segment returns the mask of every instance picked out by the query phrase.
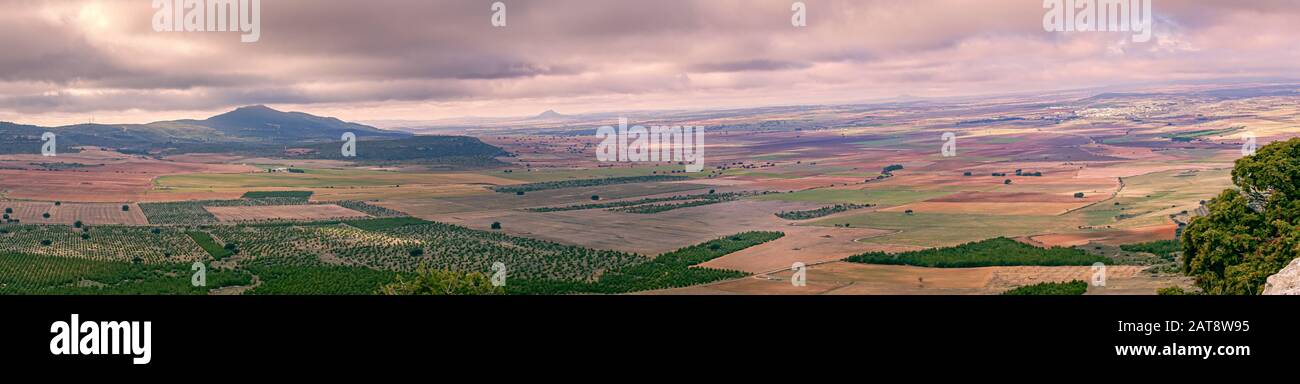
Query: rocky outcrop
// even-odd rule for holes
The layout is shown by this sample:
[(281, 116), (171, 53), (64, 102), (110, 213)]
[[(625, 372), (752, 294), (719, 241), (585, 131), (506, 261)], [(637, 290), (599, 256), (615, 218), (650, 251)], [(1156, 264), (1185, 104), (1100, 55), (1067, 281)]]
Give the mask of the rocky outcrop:
[(1291, 262), (1288, 266), (1281, 270), (1276, 274), (1268, 277), (1263, 293), (1265, 295), (1300, 295), (1300, 257)]

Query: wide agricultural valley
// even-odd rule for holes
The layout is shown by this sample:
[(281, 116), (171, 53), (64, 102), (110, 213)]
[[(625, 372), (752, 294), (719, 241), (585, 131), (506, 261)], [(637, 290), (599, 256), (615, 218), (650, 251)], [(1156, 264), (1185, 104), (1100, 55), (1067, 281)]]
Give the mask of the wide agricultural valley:
[[(1121, 93), (1071, 92), (962, 99), (922, 99), (850, 105), (817, 105), (723, 110), (630, 112), (625, 115), (567, 115), (551, 112), (533, 117), (466, 122), (438, 121), (381, 128), (254, 105), (211, 118), (132, 125), (85, 124), (50, 128), (0, 122), (0, 294), (379, 294), (382, 287), (423, 267), (457, 273), (504, 277), (504, 294), (628, 294), (953, 295), (1014, 293), (1017, 288), (1069, 286), (1087, 294), (1154, 294), (1171, 286), (1192, 290), (1191, 278), (1181, 275), (1176, 237), (1222, 190), (1233, 188), (1231, 170), (1250, 140), (1260, 146), (1300, 136), (1300, 107), (1294, 83), (1174, 86)], [(621, 116), (638, 125), (701, 126), (704, 130), (705, 170), (686, 173), (681, 162), (598, 162), (596, 127), (616, 124)], [(357, 157), (339, 157), (342, 132), (355, 132)], [(43, 156), (41, 134), (58, 134), (57, 155)], [(1104, 264), (1106, 284), (1070, 285), (1095, 278), (1097, 262)], [(197, 261), (207, 273), (203, 285), (192, 284)]]

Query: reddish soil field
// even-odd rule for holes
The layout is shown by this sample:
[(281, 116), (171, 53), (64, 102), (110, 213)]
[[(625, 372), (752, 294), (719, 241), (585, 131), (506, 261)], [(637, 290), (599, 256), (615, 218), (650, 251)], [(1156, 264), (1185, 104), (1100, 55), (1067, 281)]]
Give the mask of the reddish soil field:
[(1115, 245), (1128, 244), (1170, 239), (1174, 238), (1177, 226), (1172, 224), (1158, 226), (1146, 227), (1128, 230), (1120, 230), (1101, 232), (1039, 235), (1028, 238), (1032, 244), (1048, 247), (1058, 246), (1065, 247), (1084, 245), (1094, 242), (1102, 244)]
[(204, 207), (220, 221), (228, 222), (271, 221), (275, 220), (304, 221), (323, 220), (349, 218), (364, 218), (370, 216), (361, 212), (331, 204), (315, 204), (311, 205), (261, 206)]
[[(153, 187), (154, 178), (165, 175), (191, 173), (235, 173), (255, 170), (249, 166), (179, 162), (123, 155), (114, 152), (96, 151), (48, 157), (33, 155), (0, 156), (0, 195), (15, 199), (74, 202), (112, 202), (147, 201), (155, 199), (182, 200), (193, 198), (210, 198), (214, 196), (184, 196), (165, 194), (155, 197), (148, 193)], [(52, 163), (70, 164), (70, 166), (56, 170), (37, 165)]]
[[(62, 203), (56, 206), (53, 202), (24, 202), (0, 201), (0, 209), (11, 208), (15, 211), (9, 217), (20, 220), (23, 224), (62, 224), (69, 225), (81, 220), (86, 225), (120, 224), (125, 225), (145, 225), (149, 224), (137, 205), (132, 204)], [(129, 211), (122, 211), (121, 205), (128, 205)], [(48, 220), (42, 216), (46, 213), (51, 214)]]

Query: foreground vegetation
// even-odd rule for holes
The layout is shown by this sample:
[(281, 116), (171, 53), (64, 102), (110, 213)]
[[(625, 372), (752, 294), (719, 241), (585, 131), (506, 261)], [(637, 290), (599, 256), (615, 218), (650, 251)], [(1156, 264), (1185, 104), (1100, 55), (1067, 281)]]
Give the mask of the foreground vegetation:
[(220, 260), (226, 257), (232, 256), (234, 253), (231, 249), (227, 248), (220, 244), (207, 233), (199, 231), (187, 231), (186, 234), (190, 237), (211, 256), (216, 260)]
[(246, 293), (252, 295), (370, 295), (378, 293), (380, 288), (394, 280), (396, 273), (368, 268), (326, 264), (313, 256), (296, 256), (281, 258), (261, 258), (242, 264), (242, 268), (259, 277), (261, 284)]
[(1300, 137), (1282, 142), (1275, 142), (1260, 148), (1255, 155), (1238, 159), (1231, 175), (1236, 188), (1225, 190), (1206, 205), (1210, 214), (1193, 218), (1181, 237), (1183, 273), (1196, 278), (1196, 284), (1204, 293), (1246, 295), (1261, 293), (1268, 277), (1278, 272), (1300, 253), (1300, 182)]
[(147, 264), (202, 261), (209, 260), (208, 254), (180, 228), (163, 227), (159, 228), (108, 225), (98, 226), (84, 226), (79, 230), (69, 226), (57, 225), (0, 225), (0, 252), (7, 252), (101, 261), (126, 262), (141, 262)]
[(1050, 295), (1059, 296), (1082, 295), (1087, 292), (1088, 285), (1085, 281), (1075, 280), (1068, 282), (1046, 282), (1020, 287), (1006, 291), (1001, 295)]
[(1181, 250), (1181, 246), (1177, 240), (1162, 240), (1150, 242), (1134, 244), (1124, 244), (1119, 246), (1122, 250), (1130, 252), (1140, 252), (1149, 253), (1158, 256), (1167, 257)]
[[(309, 294), (364, 295), (387, 293), (413, 294), (436, 292), (429, 285), (439, 281), (456, 287), (437, 292), (543, 294), (612, 294), (690, 286), (747, 276), (744, 272), (698, 267), (700, 263), (784, 236), (778, 232), (749, 232), (726, 237), (649, 258), (630, 253), (584, 248), (404, 217), (359, 220), (174, 227), (107, 226), (80, 229), (64, 226), (0, 225), (0, 293), (202, 294), (222, 286), (241, 286), (244, 294), (263, 295)], [(208, 287), (190, 286), (190, 262), (220, 260), (230, 270), (208, 270)], [(493, 263), (506, 265), (508, 278), (505, 288), (482, 285), (482, 277), (493, 272)]]
[(1050, 248), (1041, 248), (1005, 238), (996, 238), (988, 240), (945, 248), (938, 248), (894, 254), (879, 252), (866, 253), (849, 257), (845, 261), (869, 264), (904, 265), (943, 268), (958, 268), (1000, 266), (1079, 266), (1108, 261), (1104, 256), (1095, 255), (1077, 249), (1056, 247)]
[(492, 283), (490, 279), (481, 273), (463, 273), (433, 269), (423, 265), (410, 277), (398, 276), (397, 281), (381, 287), (380, 292), (386, 295), (495, 295), (504, 293), (504, 289)]
[(0, 294), (55, 295), (71, 294), (76, 295), (105, 294), (119, 295), (158, 294), (179, 294), (196, 295), (207, 294), (209, 289), (228, 286), (247, 285), (251, 283), (251, 276), (248, 272), (235, 270), (211, 269), (206, 270), (206, 286), (196, 287), (191, 284), (192, 269), (189, 263), (166, 263), (150, 264), (127, 262), (103, 261), (75, 258), (35, 255), (20, 253), (0, 252)]
[(783, 237), (783, 232), (747, 232), (714, 240), (663, 254), (650, 261), (609, 271), (593, 282), (574, 282), (527, 280), (521, 281), (511, 280), (505, 291), (514, 294), (559, 294), (582, 293), (614, 294), (684, 287), (744, 277), (749, 273), (737, 271), (699, 267), (698, 264), (747, 248)]

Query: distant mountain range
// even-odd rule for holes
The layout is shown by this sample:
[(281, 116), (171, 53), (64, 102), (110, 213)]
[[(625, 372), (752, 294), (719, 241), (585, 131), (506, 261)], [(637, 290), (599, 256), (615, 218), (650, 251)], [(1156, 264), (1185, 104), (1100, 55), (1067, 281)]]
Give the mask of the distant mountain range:
[(534, 117), (534, 119), (561, 119), (570, 117), (570, 116), (559, 113), (553, 110), (548, 110)]
[[(330, 151), (324, 148), (337, 148), (345, 132), (356, 134), (358, 141), (373, 143), (359, 148), (357, 160), (381, 160), (400, 161), (449, 157), (480, 157), (477, 162), (487, 162), (484, 158), (509, 155), (504, 151), (473, 138), (449, 136), (416, 136), (411, 133), (385, 130), (366, 125), (347, 122), (331, 117), (321, 117), (299, 112), (284, 112), (260, 105), (243, 107), (202, 120), (180, 120), (156, 122), (145, 124), (83, 124), (54, 127), (46, 127), (0, 122), (0, 154), (40, 153), (41, 137), (45, 132), (54, 132), (60, 152), (70, 152), (75, 147), (91, 146), (115, 149), (125, 153), (144, 154), (208, 153), (238, 153), (290, 157), (321, 158), (341, 158), (337, 149)], [(384, 151), (366, 151), (366, 147), (384, 148)], [(295, 148), (309, 151), (286, 151)]]

